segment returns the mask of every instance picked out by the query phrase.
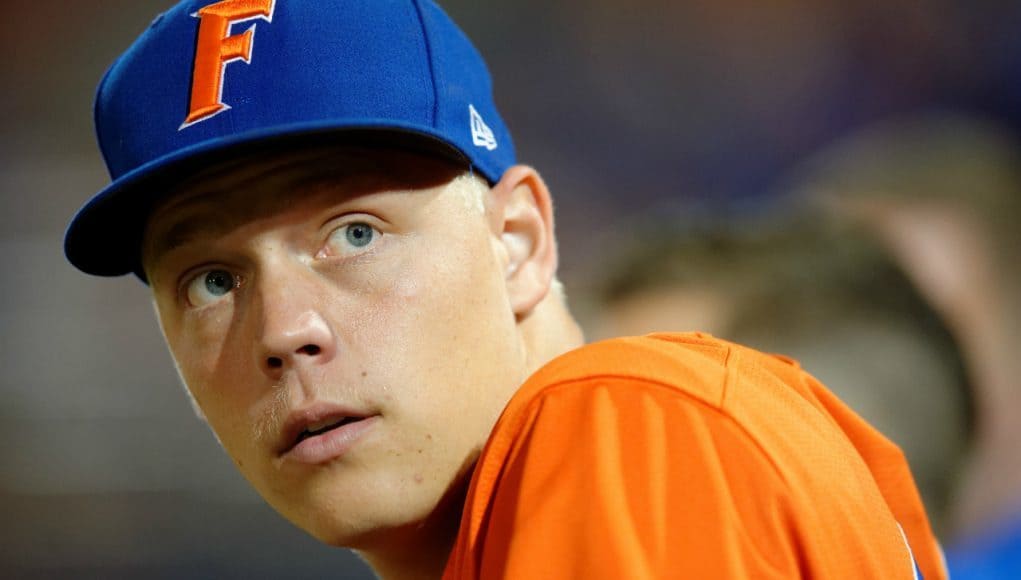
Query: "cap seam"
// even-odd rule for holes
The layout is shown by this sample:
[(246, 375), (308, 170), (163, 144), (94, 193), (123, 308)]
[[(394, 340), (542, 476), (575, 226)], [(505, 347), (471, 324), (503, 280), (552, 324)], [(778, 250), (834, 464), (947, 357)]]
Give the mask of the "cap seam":
[(433, 103), (431, 114), (430, 125), (436, 127), (439, 116), (439, 107), (438, 80), (436, 77), (436, 68), (433, 61), (433, 52), (429, 32), (421, 6), (418, 0), (410, 0), (418, 17), (419, 25), (422, 31), (424, 45), (431, 83)]

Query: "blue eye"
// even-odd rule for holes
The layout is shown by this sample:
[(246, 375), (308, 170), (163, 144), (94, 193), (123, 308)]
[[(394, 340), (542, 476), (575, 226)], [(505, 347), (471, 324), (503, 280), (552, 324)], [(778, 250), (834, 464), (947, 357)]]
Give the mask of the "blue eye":
[(215, 269), (200, 273), (189, 282), (186, 290), (188, 302), (193, 306), (203, 306), (220, 300), (239, 286), (239, 280), (236, 275), (228, 271), (220, 269)]
[(235, 287), (235, 280), (232, 274), (223, 270), (216, 270), (206, 273), (203, 279), (206, 290), (212, 295), (219, 297), (225, 295)]
[(353, 256), (375, 243), (382, 234), (379, 230), (364, 222), (352, 222), (337, 228), (330, 233), (328, 242), (329, 250), (328, 254), (335, 257)]
[(362, 223), (356, 223), (347, 226), (345, 230), (346, 239), (353, 247), (364, 247), (371, 243), (374, 237), (375, 233), (374, 229), (369, 225)]

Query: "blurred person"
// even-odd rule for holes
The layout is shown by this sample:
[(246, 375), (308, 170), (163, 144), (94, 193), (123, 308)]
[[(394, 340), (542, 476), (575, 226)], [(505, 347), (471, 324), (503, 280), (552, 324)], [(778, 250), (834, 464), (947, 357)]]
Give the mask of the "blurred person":
[(1021, 152), (1015, 136), (988, 119), (934, 112), (889, 120), (846, 137), (807, 162), (793, 181), (801, 195), (869, 227), (897, 258), (918, 286), (947, 321), (962, 347), (975, 394), (977, 416), (975, 446), (953, 514), (959, 542), (948, 554), (955, 578), (1021, 578), (1021, 437), (1021, 356), (1017, 355), (1021, 337), (1021, 173)]
[(628, 230), (648, 233), (632, 242), (603, 269), (592, 324), (597, 336), (641, 335), (665, 325), (679, 329), (700, 328), (724, 338), (770, 352), (781, 352), (797, 360), (805, 369), (829, 386), (841, 399), (904, 450), (936, 531), (946, 532), (948, 513), (971, 431), (970, 393), (959, 350), (947, 327), (886, 250), (861, 230), (813, 215), (745, 219), (703, 218), (695, 221), (666, 220), (661, 215)]
[(156, 19), (102, 79), (96, 102), (97, 133), (113, 182), (78, 211), (65, 236), (65, 254), (81, 271), (102, 276), (134, 274), (149, 285), (161, 329), (192, 401), (240, 472), (281, 515), (326, 544), (353, 548), (384, 578), (850, 577), (877, 578), (945, 577), (936, 542), (902, 454), (819, 383), (785, 360), (697, 333), (621, 338), (586, 345), (558, 282), (551, 194), (535, 169), (517, 162), (510, 135), (497, 110), (486, 64), (460, 29), (431, 1), (187, 0)]

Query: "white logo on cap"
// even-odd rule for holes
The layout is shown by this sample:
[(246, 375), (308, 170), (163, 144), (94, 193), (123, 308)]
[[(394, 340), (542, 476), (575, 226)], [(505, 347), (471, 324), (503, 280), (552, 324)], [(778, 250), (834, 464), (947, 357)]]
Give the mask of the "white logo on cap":
[(490, 127), (486, 124), (474, 106), (470, 104), (469, 107), (473, 144), (480, 147), (484, 147), (488, 150), (492, 151), (498, 147), (498, 145), (494, 134)]

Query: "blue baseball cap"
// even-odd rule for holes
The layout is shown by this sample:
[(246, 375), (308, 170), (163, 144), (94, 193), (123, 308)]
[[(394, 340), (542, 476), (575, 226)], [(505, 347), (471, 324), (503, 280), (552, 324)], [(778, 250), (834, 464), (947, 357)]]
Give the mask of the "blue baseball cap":
[(113, 181), (78, 211), (65, 234), (65, 254), (72, 264), (86, 273), (111, 277), (140, 271), (140, 245), (149, 213), (174, 182), (211, 164), (266, 146), (298, 147), (335, 138), (379, 143), (388, 139), (445, 153), (464, 161), (493, 184), (515, 163), (514, 143), (493, 101), (491, 77), (481, 56), (458, 26), (432, 0), (187, 0), (157, 18), (107, 72), (98, 89), (95, 104), (95, 121), (99, 145)]

